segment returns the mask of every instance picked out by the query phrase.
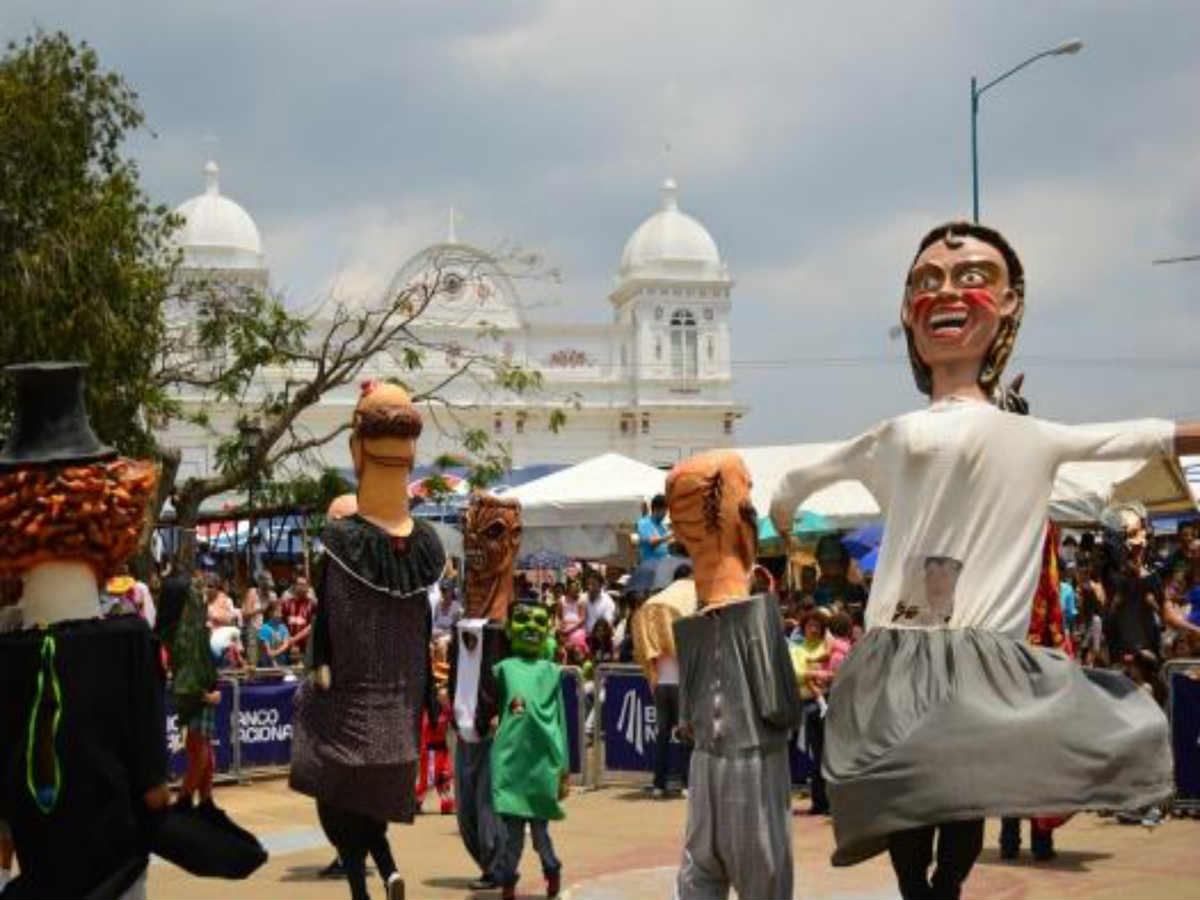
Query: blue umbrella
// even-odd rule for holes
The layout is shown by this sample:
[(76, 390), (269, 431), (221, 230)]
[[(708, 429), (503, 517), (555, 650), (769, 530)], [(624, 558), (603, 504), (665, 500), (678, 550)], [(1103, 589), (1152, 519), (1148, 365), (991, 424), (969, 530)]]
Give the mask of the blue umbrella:
[(883, 535), (883, 527), (877, 523), (860, 528), (843, 538), (842, 543), (851, 556), (857, 559), (864, 557), (881, 544)]

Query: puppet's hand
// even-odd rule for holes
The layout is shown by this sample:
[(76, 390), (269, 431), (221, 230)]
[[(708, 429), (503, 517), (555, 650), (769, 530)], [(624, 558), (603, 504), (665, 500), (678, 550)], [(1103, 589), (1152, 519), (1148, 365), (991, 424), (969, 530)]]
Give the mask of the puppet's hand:
[(679, 723), (674, 730), (676, 738), (681, 742), (691, 744), (694, 740), (694, 733), (690, 724), (684, 723)]
[(570, 793), (570, 775), (568, 771), (564, 770), (561, 774), (558, 794), (558, 798), (560, 801), (566, 799)]
[(204, 696), (204, 702), (209, 705), (215, 705), (219, 704), (221, 698), (221, 694), (219, 690), (214, 690), (206, 693)]
[(332, 680), (330, 665), (320, 665), (317, 669), (314, 675), (314, 682), (319, 689), (327, 691), (331, 688)]
[(144, 802), (148, 809), (156, 811), (165, 809), (170, 804), (170, 793), (167, 784), (163, 783), (149, 789), (144, 795)]
[(1029, 403), (1027, 398), (1021, 394), (1024, 378), (1024, 373), (1018, 373), (1006, 386), (999, 390), (998, 404), (1003, 410), (1022, 415), (1029, 415)]

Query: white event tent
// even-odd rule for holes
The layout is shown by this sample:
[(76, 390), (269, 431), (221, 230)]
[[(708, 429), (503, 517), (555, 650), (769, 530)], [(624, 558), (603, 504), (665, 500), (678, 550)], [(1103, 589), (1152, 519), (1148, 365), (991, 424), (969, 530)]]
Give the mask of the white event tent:
[(573, 558), (598, 560), (618, 556), (627, 549), (628, 541), (621, 543), (620, 536), (631, 532), (641, 514), (643, 502), (663, 490), (666, 472), (616, 453), (606, 453), (502, 492), (501, 496), (519, 500), (522, 506), (523, 531), (521, 554), (549, 552)]

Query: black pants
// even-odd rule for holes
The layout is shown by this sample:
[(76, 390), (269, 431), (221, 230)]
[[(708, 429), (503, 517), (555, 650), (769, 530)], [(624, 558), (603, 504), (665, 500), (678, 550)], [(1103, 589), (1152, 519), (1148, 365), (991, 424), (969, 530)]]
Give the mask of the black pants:
[(813, 769), (810, 778), (812, 811), (823, 814), (829, 811), (825, 782), (821, 770), (824, 741), (824, 719), (821, 714), (820, 704), (811, 700), (803, 704), (805, 751), (812, 761)]
[[(680, 722), (679, 688), (678, 684), (658, 684), (654, 692), (654, 699), (656, 714), (656, 750), (654, 776), (654, 787), (662, 790), (666, 789), (669, 776), (671, 755), (670, 748), (671, 733)], [(691, 749), (690, 745), (685, 744), (683, 769), (681, 779), (683, 787), (687, 788)]]
[(371, 855), (382, 878), (386, 881), (397, 869), (386, 837), (387, 823), (364, 814), (335, 807), (322, 800), (317, 800), (317, 810), (320, 823), (329, 841), (336, 848), (350, 886), (352, 900), (366, 900), (368, 893), (366, 887), (365, 862), (367, 854)]
[[(1004, 817), (1001, 821), (1002, 825), (1000, 843), (1002, 853), (1008, 856), (1015, 856), (1019, 851), (1021, 844), (1021, 819), (1013, 817)], [(1054, 854), (1053, 831), (1039, 828), (1034, 821), (1030, 820), (1031, 849), (1036, 859), (1047, 859)]]
[[(976, 819), (923, 827), (892, 833), (889, 837), (889, 852), (903, 900), (958, 900), (962, 886), (982, 849), (984, 830), (984, 820)], [(936, 866), (931, 879), (928, 870), (934, 859), (935, 831), (937, 835)]]

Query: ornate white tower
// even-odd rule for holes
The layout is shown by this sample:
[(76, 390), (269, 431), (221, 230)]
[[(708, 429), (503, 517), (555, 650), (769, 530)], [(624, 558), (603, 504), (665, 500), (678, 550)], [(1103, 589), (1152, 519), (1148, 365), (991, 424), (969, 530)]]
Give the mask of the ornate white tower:
[(741, 413), (733, 402), (730, 349), (731, 277), (712, 236), (700, 222), (679, 209), (677, 183), (668, 176), (661, 188), (660, 208), (635, 230), (625, 244), (614, 291), (610, 296), (616, 322), (631, 333), (629, 344), (620, 349), (626, 396), (638, 442), (638, 456), (668, 463), (673, 454), (681, 456), (712, 446), (732, 443), (734, 423)]

